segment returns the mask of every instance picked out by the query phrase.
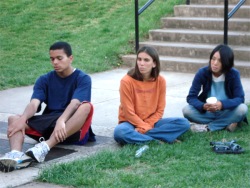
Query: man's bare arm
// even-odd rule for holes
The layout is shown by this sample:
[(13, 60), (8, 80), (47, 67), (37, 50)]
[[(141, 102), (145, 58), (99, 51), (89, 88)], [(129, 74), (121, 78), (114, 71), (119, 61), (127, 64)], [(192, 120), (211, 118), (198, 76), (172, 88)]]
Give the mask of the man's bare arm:
[(20, 115), (20, 117), (14, 121), (13, 121), (11, 125), (9, 125), (8, 133), (7, 133), (9, 138), (10, 137), (14, 134), (19, 131), (22, 131), (23, 135), (25, 135), (25, 128), (27, 120), (35, 115), (40, 104), (40, 100), (36, 99), (32, 99), (28, 105), (26, 107), (22, 115)]
[(67, 137), (66, 127), (66, 123), (72, 116), (76, 111), (81, 103), (79, 100), (75, 99), (73, 99), (67, 107), (63, 113), (58, 119), (56, 123), (56, 125), (53, 133), (55, 134), (55, 137), (58, 142), (60, 142), (64, 141)]

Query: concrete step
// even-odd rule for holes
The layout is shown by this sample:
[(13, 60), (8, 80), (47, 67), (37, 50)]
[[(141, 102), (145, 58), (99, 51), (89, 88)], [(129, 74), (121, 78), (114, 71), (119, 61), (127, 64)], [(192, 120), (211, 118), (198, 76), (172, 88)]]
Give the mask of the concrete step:
[[(224, 31), (224, 18), (211, 18), (185, 17), (165, 17), (161, 19), (163, 29), (164, 28), (174, 28), (179, 29), (183, 28), (188, 29), (192, 29), (213, 30), (217, 30)], [(229, 31), (250, 31), (250, 19), (242, 18), (233, 18), (229, 19), (228, 24)]]
[[(224, 6), (222, 5), (179, 5), (174, 7), (174, 15), (177, 17), (208, 17), (206, 18), (212, 17), (223, 18), (224, 16)], [(244, 6), (242, 6), (233, 16), (233, 18), (250, 18), (250, 6), (248, 5)], [(229, 13), (234, 6), (229, 5)]]
[[(182, 72), (189, 73), (193, 73), (197, 72), (198, 69), (206, 65), (208, 65), (208, 59), (202, 59), (178, 57), (164, 56), (160, 56), (161, 66), (161, 70), (163, 71)], [(235, 61), (235, 68), (237, 68), (240, 72), (241, 73), (241, 77), (250, 77), (250, 66), (249, 62), (243, 61)], [(136, 59), (136, 55), (126, 55), (122, 57), (125, 66), (134, 67), (134, 66)]]
[[(196, 58), (200, 58), (209, 59), (210, 54), (213, 49), (217, 44), (206, 44), (186, 43), (169, 42), (153, 41), (146, 41), (140, 43), (140, 47), (147, 45), (155, 48), (161, 56), (174, 56), (179, 57)], [(246, 61), (248, 61), (250, 65), (250, 48), (248, 47), (236, 46), (230, 45), (234, 52), (235, 58), (235, 60)]]
[[(197, 43), (216, 44), (223, 43), (224, 33), (223, 31), (198, 30), (182, 29), (157, 29), (155, 30), (150, 30), (149, 33), (149, 39), (152, 41), (176, 42), (193, 43)], [(231, 45), (235, 45), (250, 46), (250, 32), (236, 32), (229, 31), (228, 34), (228, 44)]]
[[(140, 42), (140, 46), (148, 45), (156, 48), (160, 56), (161, 64), (161, 69), (167, 71), (194, 73), (200, 68), (208, 64), (210, 53), (215, 46), (224, 42), (224, 0), (191, 0), (191, 5), (179, 5), (174, 7), (174, 17), (162, 18), (162, 29), (149, 30), (149, 41)], [(241, 73), (241, 77), (250, 77), (250, 0), (248, 0), (229, 21), (228, 44), (234, 51), (235, 57), (235, 66)], [(122, 57), (124, 65), (132, 67), (134, 66), (136, 59), (136, 55), (126, 55)], [(238, 2), (238, 0), (229, 0), (229, 12)]]
[[(190, 4), (201, 4), (205, 5), (203, 4), (211, 5), (224, 4), (224, 0), (190, 0)], [(235, 5), (240, 1), (238, 0), (230, 0), (227, 2), (231, 5)], [(250, 1), (248, 0), (246, 0), (244, 4), (245, 5), (250, 5)]]

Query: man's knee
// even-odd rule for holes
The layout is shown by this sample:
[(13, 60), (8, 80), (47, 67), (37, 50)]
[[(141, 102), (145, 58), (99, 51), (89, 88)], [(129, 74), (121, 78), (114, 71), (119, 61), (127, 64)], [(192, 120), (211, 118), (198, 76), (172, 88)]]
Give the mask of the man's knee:
[(8, 117), (8, 122), (12, 122), (17, 119), (21, 117), (18, 115), (12, 115)]
[(79, 111), (83, 113), (89, 114), (91, 110), (92, 106), (93, 105), (87, 102), (86, 103), (82, 103), (78, 108), (77, 111)]
[(18, 120), (16, 119), (20, 118), (20, 115), (12, 115), (8, 117), (8, 126), (10, 126), (11, 125), (13, 121)]

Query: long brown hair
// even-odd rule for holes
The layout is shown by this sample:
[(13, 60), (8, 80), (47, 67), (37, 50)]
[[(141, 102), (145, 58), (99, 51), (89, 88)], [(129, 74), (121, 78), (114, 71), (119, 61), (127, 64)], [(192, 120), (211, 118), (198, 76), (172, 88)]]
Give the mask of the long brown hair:
[(151, 74), (151, 78), (153, 78), (153, 80), (157, 80), (155, 79), (159, 76), (160, 70), (160, 62), (158, 53), (155, 48), (148, 46), (143, 46), (137, 51), (137, 55), (136, 60), (135, 67), (129, 70), (127, 74), (133, 78), (140, 81), (143, 81), (143, 79), (142, 75), (139, 70), (137, 63), (137, 59), (139, 54), (142, 52), (144, 52), (148, 54), (153, 60), (156, 66), (152, 69)]

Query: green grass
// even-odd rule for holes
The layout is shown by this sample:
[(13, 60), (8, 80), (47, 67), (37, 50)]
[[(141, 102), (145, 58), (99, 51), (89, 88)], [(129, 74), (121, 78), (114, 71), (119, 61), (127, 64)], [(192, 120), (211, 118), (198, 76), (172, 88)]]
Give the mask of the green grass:
[[(135, 40), (134, 27), (134, 0), (33, 0), (2, 0), (0, 3), (0, 27), (1, 31), (0, 40), (0, 90), (27, 85), (32, 85), (38, 76), (51, 70), (48, 53), (49, 46), (56, 41), (61, 40), (69, 42), (72, 45), (74, 58), (74, 66), (83, 70), (88, 73), (100, 72), (118, 67), (122, 64), (121, 56), (130, 53), (134, 53)], [(174, 4), (180, 3), (184, 4), (185, 0), (157, 0), (146, 10), (141, 15), (139, 20), (140, 28), (140, 40), (148, 38), (148, 29), (160, 28), (160, 18), (165, 15), (172, 15)], [(140, 7), (145, 4), (148, 0), (140, 0)]]
[[(134, 53), (134, 0), (18, 0), (1, 0), (0, 5), (0, 27), (1, 31), (0, 40), (0, 90), (33, 84), (38, 76), (51, 70), (48, 54), (48, 48), (54, 41), (63, 40), (69, 42), (72, 46), (75, 59), (74, 66), (90, 73), (103, 71), (118, 67), (122, 64), (120, 57), (124, 54)], [(188, 132), (182, 136), (183, 142), (179, 144), (167, 145), (150, 144), (150, 149), (139, 159), (133, 157), (138, 146), (131, 145), (125, 146), (116, 151), (105, 150), (91, 157), (64, 164), (59, 164), (43, 170), (39, 177), (39, 181), (47, 182), (78, 187), (145, 187), (195, 187), (217, 187), (221, 188), (242, 187), (250, 187), (250, 164), (249, 160), (250, 156), (250, 130), (249, 126), (244, 126), (233, 134), (225, 131), (196, 134)], [(173, 4), (178, 3), (184, 3), (184, 0), (156, 0), (140, 17), (140, 41), (147, 38), (149, 29), (159, 28), (161, 17), (166, 14), (171, 15)], [(212, 152), (209, 145), (209, 141), (219, 141), (236, 139), (246, 152), (240, 155), (219, 155)], [(140, 7), (148, 1), (140, 0)], [(250, 113), (247, 118), (250, 119)]]
[[(135, 158), (135, 152), (139, 146), (131, 145), (124, 146), (115, 151), (104, 150), (97, 154), (91, 157), (64, 164), (58, 164), (43, 170), (40, 175), (38, 180), (40, 181), (76, 187), (96, 187), (101, 188), (106, 187), (113, 188), (122, 187), (163, 188), (167, 187), (180, 188), (186, 187), (195, 188), (233, 188), (237, 187), (246, 188), (250, 187), (250, 143), (250, 126), (244, 124), (238, 129), (233, 134), (226, 131), (221, 131), (209, 133), (197, 133), (187, 132), (181, 137), (182, 143), (178, 143), (170, 145), (166, 144), (159, 145), (155, 143), (151, 143), (149, 149), (139, 158)], [(210, 141), (230, 141), (234, 139), (245, 149), (245, 153), (237, 155), (235, 154), (217, 154), (211, 151)], [(250, 111), (247, 118), (250, 120)]]

